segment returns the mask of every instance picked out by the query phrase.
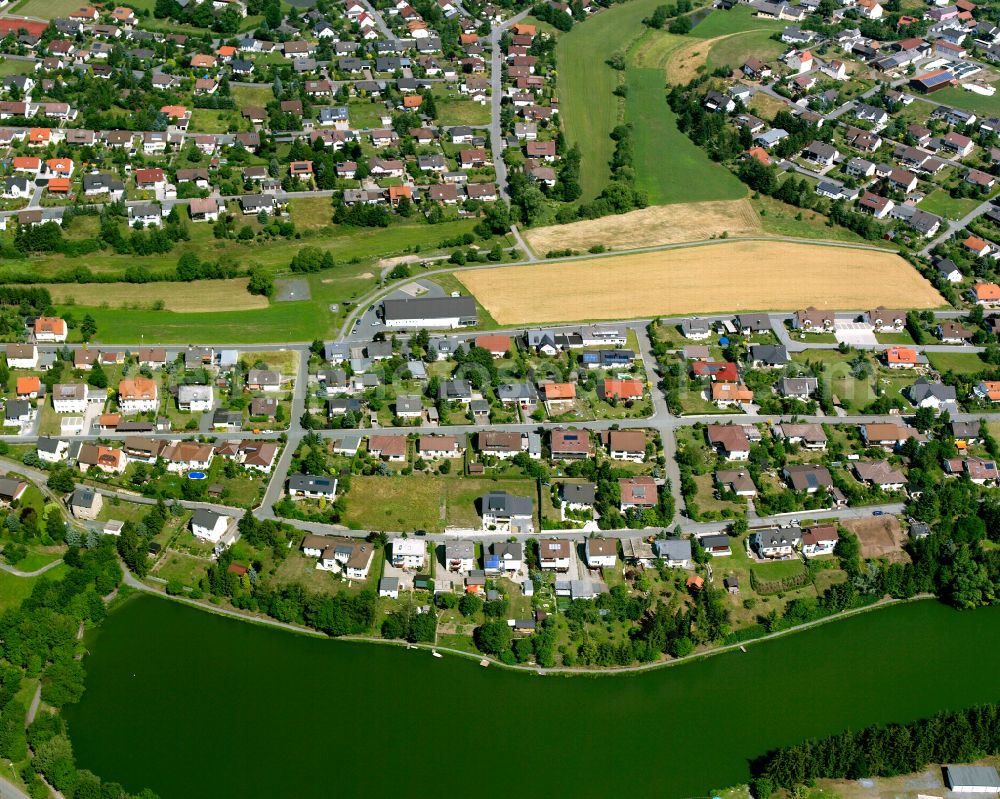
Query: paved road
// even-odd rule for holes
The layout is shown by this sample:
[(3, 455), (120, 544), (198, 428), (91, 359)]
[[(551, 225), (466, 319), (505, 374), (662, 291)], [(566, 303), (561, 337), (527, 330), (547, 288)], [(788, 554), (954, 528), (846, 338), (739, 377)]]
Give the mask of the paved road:
[(921, 256), (929, 257), (932, 250), (939, 244), (949, 239), (964, 228), (968, 226), (975, 218), (987, 212), (992, 206), (992, 202), (987, 200), (975, 208), (968, 214), (958, 220), (952, 221), (947, 221), (946, 229), (924, 247), (920, 252)]
[(503, 33), (530, 13), (530, 9), (527, 9), (492, 28), (489, 37), (489, 43), (491, 48), (490, 71), (491, 99), (491, 117), (489, 129), (490, 133), (492, 159), (495, 171), (497, 188), (501, 197), (509, 200), (506, 164), (503, 159), (503, 152), (505, 145), (501, 125), (501, 108), (503, 92), (502, 81), (502, 56), (500, 41)]
[(30, 578), (39, 576), (58, 566), (63, 562), (61, 558), (31, 572), (25, 572), (18, 569), (5, 563), (0, 563), (0, 570), (18, 577)]

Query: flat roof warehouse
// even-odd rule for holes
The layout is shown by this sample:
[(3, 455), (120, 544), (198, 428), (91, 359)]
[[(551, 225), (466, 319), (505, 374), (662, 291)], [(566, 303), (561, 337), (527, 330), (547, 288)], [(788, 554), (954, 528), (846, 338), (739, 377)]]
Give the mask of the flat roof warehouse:
[(430, 326), (449, 327), (469, 326), (477, 323), (477, 313), (474, 299), (469, 295), (459, 297), (449, 297), (384, 300), (383, 305), (383, 320), (386, 325), (400, 327), (419, 324)]

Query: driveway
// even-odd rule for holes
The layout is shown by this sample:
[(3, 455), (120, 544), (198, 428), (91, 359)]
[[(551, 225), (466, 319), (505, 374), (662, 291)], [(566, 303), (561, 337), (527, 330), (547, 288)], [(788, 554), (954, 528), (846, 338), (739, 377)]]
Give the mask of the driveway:
[(835, 336), (838, 342), (861, 348), (872, 348), (878, 345), (873, 329), (869, 324), (837, 320), (835, 324)]

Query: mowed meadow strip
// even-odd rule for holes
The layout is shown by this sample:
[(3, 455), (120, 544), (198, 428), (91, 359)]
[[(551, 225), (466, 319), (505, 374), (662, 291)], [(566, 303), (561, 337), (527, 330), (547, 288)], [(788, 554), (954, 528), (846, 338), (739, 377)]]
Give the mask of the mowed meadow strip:
[(582, 251), (599, 244), (610, 249), (633, 249), (685, 242), (705, 240), (721, 236), (738, 237), (765, 235), (758, 215), (747, 199), (731, 201), (715, 201), (654, 206), (631, 212), (565, 224), (529, 229), (523, 234), (529, 244), (537, 253), (544, 254), (552, 250), (572, 249)]
[(154, 282), (141, 284), (123, 283), (51, 284), (44, 285), (50, 292), (55, 303), (61, 305), (74, 304), (82, 306), (120, 308), (152, 308), (162, 300), (164, 310), (183, 313), (253, 310), (266, 308), (270, 304), (266, 297), (249, 294), (247, 290), (248, 278), (235, 278), (224, 280), (208, 280), (188, 282)]
[(501, 325), (634, 318), (703, 313), (760, 310), (794, 310), (812, 305), (829, 309), (859, 309), (875, 307), (933, 308), (945, 305), (943, 298), (912, 266), (895, 254), (863, 249), (783, 242), (744, 241), (713, 244), (618, 256), (457, 272), (456, 276)]

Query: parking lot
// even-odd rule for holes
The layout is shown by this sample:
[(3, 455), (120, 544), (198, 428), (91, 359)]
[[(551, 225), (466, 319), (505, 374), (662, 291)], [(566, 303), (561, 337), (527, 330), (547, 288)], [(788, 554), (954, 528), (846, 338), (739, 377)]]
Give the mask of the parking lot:
[(847, 344), (856, 347), (875, 347), (878, 343), (871, 324), (836, 320), (835, 327), (835, 336), (838, 342)]

